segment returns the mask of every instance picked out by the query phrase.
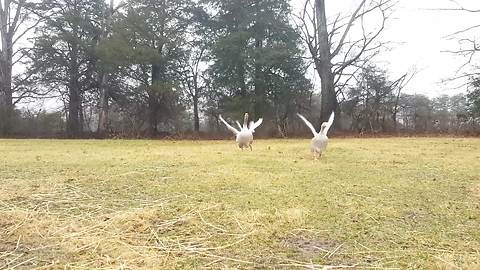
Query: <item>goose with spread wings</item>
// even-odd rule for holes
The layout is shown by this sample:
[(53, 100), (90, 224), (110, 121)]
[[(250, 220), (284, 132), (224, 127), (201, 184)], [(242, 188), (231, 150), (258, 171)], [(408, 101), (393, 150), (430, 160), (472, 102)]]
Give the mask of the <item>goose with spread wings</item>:
[(242, 127), (238, 121), (235, 122), (239, 126), (240, 130), (235, 129), (235, 128), (230, 125), (223, 119), (221, 115), (219, 116), (220, 120), (224, 123), (226, 127), (236, 135), (236, 141), (238, 145), (241, 149), (249, 147), (251, 151), (252, 149), (253, 137), (253, 132), (254, 134), (256, 128), (260, 126), (263, 121), (262, 117), (256, 122), (251, 121), (249, 125), (248, 124), (248, 113), (245, 113), (243, 126)]
[(305, 117), (300, 114), (296, 113), (305, 123), (310, 129), (312, 132), (314, 137), (312, 138), (310, 148), (312, 152), (314, 155), (314, 159), (316, 160), (320, 157), (321, 157), (323, 151), (325, 151), (328, 143), (328, 140), (327, 133), (329, 129), (333, 123), (334, 119), (334, 112), (332, 112), (329, 118), (328, 122), (324, 122), (322, 123), (320, 132), (317, 133), (314, 127)]

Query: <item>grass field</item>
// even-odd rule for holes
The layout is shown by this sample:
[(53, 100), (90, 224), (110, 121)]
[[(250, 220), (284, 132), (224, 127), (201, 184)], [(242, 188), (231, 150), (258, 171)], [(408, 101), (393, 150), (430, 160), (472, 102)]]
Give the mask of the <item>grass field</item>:
[(137, 141), (109, 140), (105, 141), (31, 140), (0, 140), (0, 268), (29, 269), (248, 269), (330, 269), (324, 266), (352, 267), (359, 269), (480, 269), (480, 139), (439, 138), (333, 139), (321, 161), (313, 161), (308, 149), (309, 140), (255, 140), (253, 152), (238, 150), (233, 141)]

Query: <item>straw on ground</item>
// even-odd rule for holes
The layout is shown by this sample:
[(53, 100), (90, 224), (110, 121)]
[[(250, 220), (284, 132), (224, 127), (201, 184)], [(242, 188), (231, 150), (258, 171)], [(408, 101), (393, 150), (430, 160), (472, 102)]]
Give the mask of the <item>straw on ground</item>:
[(309, 140), (256, 140), (254, 152), (242, 152), (230, 141), (205, 142), (137, 141), (0, 140), (0, 269), (197, 269), (240, 268), (329, 269), (342, 268), (383, 269), (427, 268), (432, 269), (479, 269), (480, 259), (480, 139), (441, 138), (334, 139), (330, 143), (328, 152), (318, 162), (312, 161), (308, 148)]

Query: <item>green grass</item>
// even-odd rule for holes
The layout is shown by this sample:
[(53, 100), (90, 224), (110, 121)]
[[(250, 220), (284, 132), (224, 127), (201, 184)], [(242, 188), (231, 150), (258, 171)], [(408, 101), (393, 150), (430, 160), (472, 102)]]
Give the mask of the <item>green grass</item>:
[(300, 268), (320, 269), (324, 266), (354, 266), (359, 269), (382, 268), (421, 269), (480, 269), (480, 139), (438, 138), (333, 139), (320, 161), (313, 161), (308, 149), (309, 140), (256, 140), (253, 152), (238, 150), (233, 141), (167, 141), (81, 140), (0, 140), (0, 268), (39, 269), (210, 269), (228, 268), (285, 269)]

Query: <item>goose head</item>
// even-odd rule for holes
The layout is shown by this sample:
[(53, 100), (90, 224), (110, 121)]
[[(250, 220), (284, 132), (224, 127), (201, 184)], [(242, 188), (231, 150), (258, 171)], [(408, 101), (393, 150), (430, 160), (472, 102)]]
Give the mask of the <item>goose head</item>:
[(244, 116), (244, 120), (243, 127), (244, 129), (248, 129), (248, 113), (245, 113)]

